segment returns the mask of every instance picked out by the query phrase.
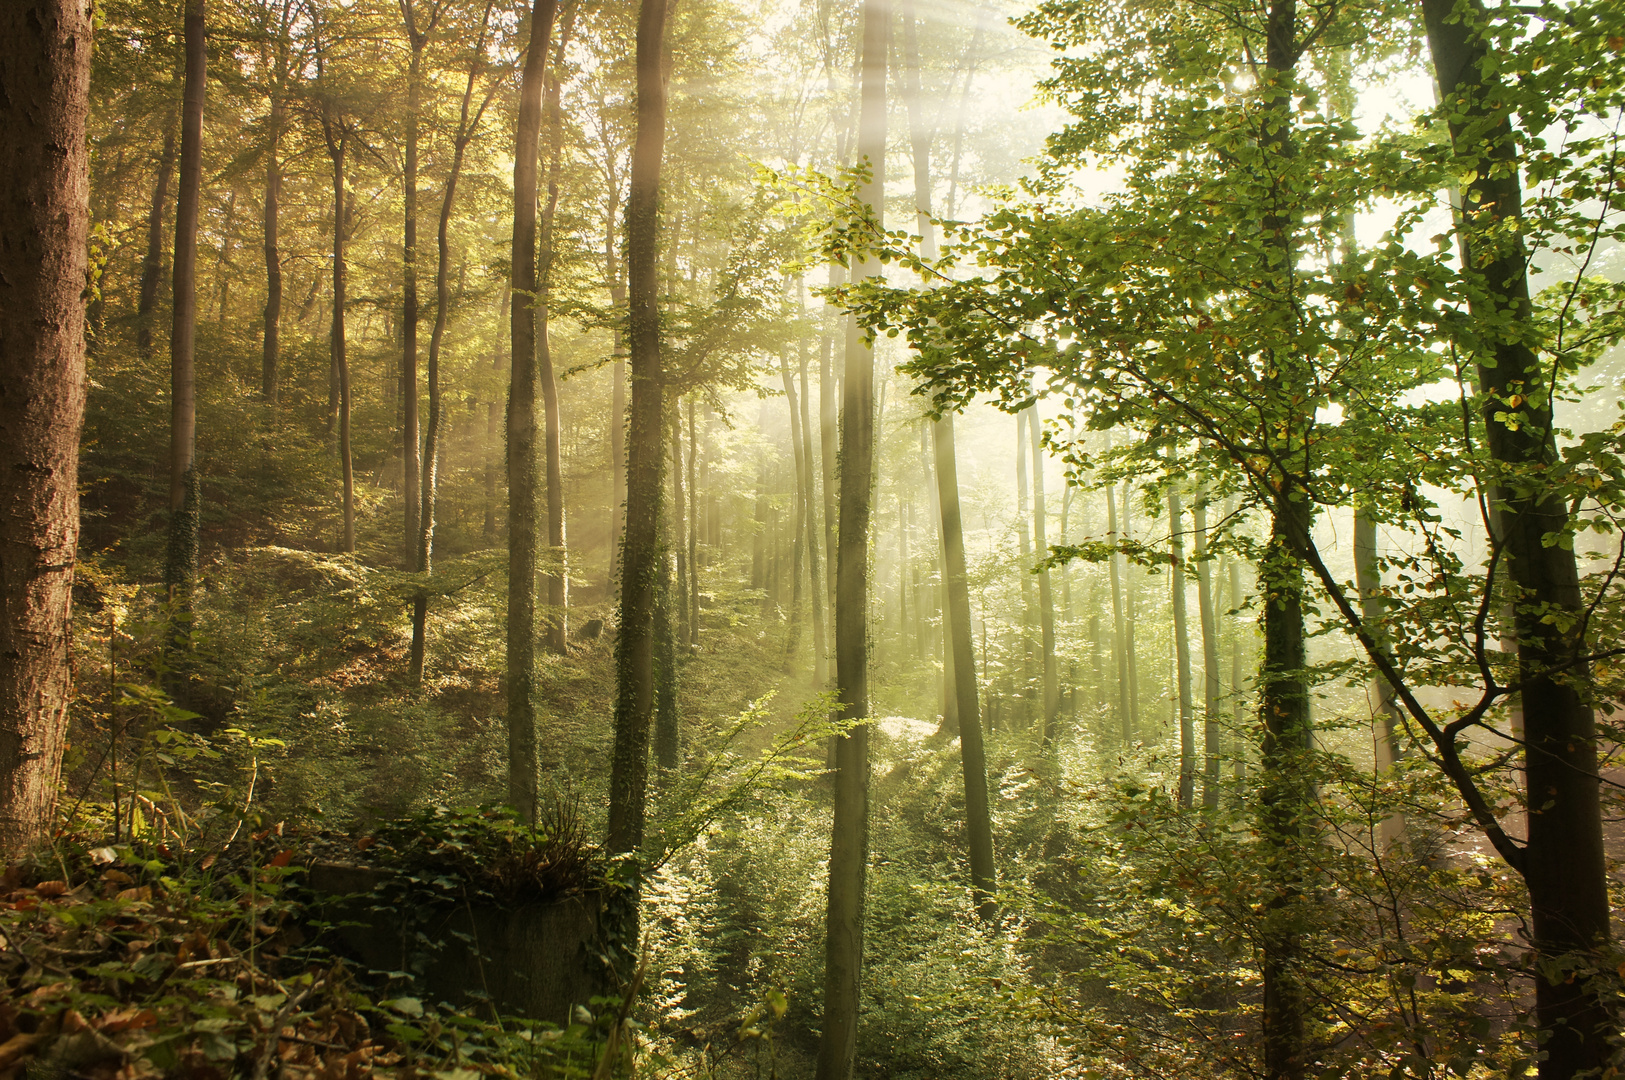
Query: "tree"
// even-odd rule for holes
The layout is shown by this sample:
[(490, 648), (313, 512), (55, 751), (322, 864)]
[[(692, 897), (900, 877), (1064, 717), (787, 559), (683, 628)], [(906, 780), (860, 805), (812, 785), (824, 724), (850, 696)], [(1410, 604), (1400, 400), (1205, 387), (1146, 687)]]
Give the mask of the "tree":
[[(873, 468), (874, 359), (872, 349), (854, 322), (847, 338), (842, 390), (836, 591), (834, 611), (836, 694), (841, 718), (853, 725), (835, 739), (834, 806), (828, 880), (823, 1028), (817, 1063), (817, 1080), (845, 1080), (853, 1073), (859, 1015), (869, 820), (868, 560)], [(886, 143), (886, 71), (891, 12), (887, 0), (864, 0), (858, 157), (871, 170), (857, 197), (883, 222)], [(878, 260), (860, 260), (851, 268), (854, 281), (877, 276), (883, 271)]]
[(612, 853), (636, 852), (643, 843), (651, 713), (654, 705), (653, 623), (659, 556), (658, 524), (661, 513), (663, 400), (658, 261), (660, 172), (665, 135), (666, 89), (663, 57), (666, 17), (665, 0), (641, 0), (636, 36), (637, 122), (627, 206), (627, 253), (631, 395), (627, 449), (627, 499), (623, 544), (619, 634), (616, 646), (617, 694), (607, 845)]
[(557, 0), (536, 0), (531, 13), (530, 36), (522, 68), (514, 170), (514, 204), (511, 261), (511, 367), (507, 428), (507, 466), (509, 497), (507, 656), (508, 800), (527, 821), (536, 821), (539, 761), (535, 691), (536, 595), (538, 543), (537, 516), (536, 330), (539, 296), (536, 253), (539, 142), (542, 123), (543, 79)]
[(190, 595), (198, 561), (200, 497), (196, 460), (195, 350), (198, 216), (203, 172), (202, 131), (206, 85), (207, 50), (204, 0), (187, 0), (183, 26), (185, 49), (185, 85), (181, 115), (181, 138), (176, 215), (172, 295), (169, 531), (164, 580), (184, 622), (189, 616)]
[(0, 144), (9, 174), (0, 208), (0, 379), (0, 605), (0, 785), (0, 849), (15, 857), (47, 835), (52, 821), (72, 693), (70, 602), (79, 534), (78, 455), (85, 400), (84, 332), (89, 218), (89, 164), (86, 136), (92, 54), (93, 11), (75, 0), (36, 0), (0, 10), (0, 100), (6, 101)]

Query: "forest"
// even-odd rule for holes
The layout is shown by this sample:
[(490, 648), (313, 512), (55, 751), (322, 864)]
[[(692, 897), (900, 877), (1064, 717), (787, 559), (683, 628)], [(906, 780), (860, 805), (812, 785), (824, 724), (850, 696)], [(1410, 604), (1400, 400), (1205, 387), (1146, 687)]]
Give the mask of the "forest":
[(1600, 0), (4, 0), (0, 30), (0, 1080), (853, 1080), (1625, 1077), (1625, 948), (1611, 934), (1625, 883), (1625, 299), (1625, 3)]

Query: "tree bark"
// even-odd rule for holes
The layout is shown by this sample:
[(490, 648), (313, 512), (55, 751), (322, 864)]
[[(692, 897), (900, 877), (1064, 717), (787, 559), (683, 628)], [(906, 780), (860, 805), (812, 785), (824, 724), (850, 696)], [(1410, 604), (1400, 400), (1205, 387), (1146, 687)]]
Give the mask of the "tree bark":
[(689, 636), (686, 645), (691, 649), (699, 646), (700, 628), (700, 604), (698, 538), (702, 502), (696, 479), (698, 452), (694, 395), (690, 394), (687, 406), (688, 432), (687, 480), (690, 499), (689, 526), (687, 536), (687, 555), (689, 568), (688, 617)]
[(511, 256), (512, 299), (510, 321), (511, 359), (507, 433), (507, 471), (509, 491), (509, 560), (507, 644), (508, 801), (528, 823), (536, 821), (539, 771), (537, 719), (535, 702), (536, 590), (538, 550), (537, 416), (537, 309), (536, 250), (539, 140), (542, 122), (543, 77), (556, 10), (556, 0), (535, 0), (521, 81), (515, 145), (513, 238)]
[(1205, 759), (1202, 806), (1207, 811), (1218, 807), (1221, 753), (1219, 718), (1219, 703), (1221, 692), (1219, 670), (1219, 644), (1211, 568), (1207, 546), (1207, 499), (1205, 487), (1199, 487), (1193, 508), (1194, 552), (1198, 586), (1199, 615), (1203, 649), (1204, 693), (1204, 723), (1203, 740)]
[(685, 474), (681, 418), (682, 407), (680, 399), (672, 402), (669, 421), (671, 453), (672, 530), (667, 545), (675, 555), (677, 592), (675, 604), (677, 613), (674, 641), (688, 641), (688, 594), (689, 582), (687, 548), (684, 538), (688, 527), (688, 505), (685, 489)]
[(0, 159), (10, 173), (0, 196), (0, 378), (0, 658), (0, 851), (14, 859), (50, 834), (72, 695), (71, 594), (79, 529), (77, 464), (86, 388), (84, 344), (89, 214), (88, 118), (93, 26), (91, 6), (75, 0), (36, 0), (0, 6), (0, 98), (8, 102), (8, 122), (0, 126)]
[[(852, 322), (847, 338), (840, 432), (840, 477), (835, 625), (837, 702), (842, 719), (858, 724), (836, 739), (831, 857), (829, 862), (823, 1028), (816, 1069), (817, 1080), (849, 1080), (854, 1066), (860, 998), (869, 819), (868, 686), (868, 584), (869, 524), (873, 479), (874, 360), (871, 348)], [(858, 155), (872, 165), (871, 179), (858, 192), (878, 220), (883, 219), (886, 139), (886, 75), (890, 14), (888, 0), (864, 0)], [(879, 261), (854, 260), (853, 277), (876, 277), (883, 271)]]
[(152, 351), (153, 337), (152, 331), (162, 274), (164, 253), (163, 228), (168, 190), (176, 159), (177, 145), (175, 122), (176, 116), (172, 107), (164, 122), (164, 135), (147, 223), (147, 247), (142, 266), (137, 309), (136, 340), (138, 355), (143, 359), (149, 359)]
[(1030, 720), (1034, 689), (1033, 630), (1037, 621), (1034, 597), (1032, 538), (1030, 532), (1029, 504), (1028, 453), (1025, 435), (1029, 413), (1024, 411), (1016, 413), (1016, 464), (1018, 559), (1017, 571), (1022, 599), (1022, 617), (1020, 627), (1020, 650), (1022, 658), (1022, 689), (1020, 695), (1024, 703), (1025, 717)]
[(662, 54), (667, 7), (665, 0), (641, 0), (636, 36), (636, 127), (627, 210), (627, 246), (629, 297), (629, 339), (632, 385), (628, 448), (626, 528), (623, 546), (620, 624), (617, 646), (617, 696), (607, 844), (612, 853), (636, 851), (643, 843), (650, 717), (653, 705), (652, 625), (658, 556), (656, 531), (661, 502), (663, 396), (658, 297), (659, 188), (667, 103)]
[(1028, 409), (1028, 428), (1032, 455), (1033, 531), (1035, 554), (1039, 562), (1037, 598), (1041, 637), (1042, 698), (1044, 711), (1043, 738), (1046, 746), (1052, 746), (1059, 735), (1059, 692), (1055, 634), (1055, 614), (1050, 570), (1044, 564), (1049, 555), (1041, 423), (1036, 405)]
[(347, 352), (345, 310), (347, 302), (347, 259), (346, 250), (348, 215), (345, 187), (345, 167), (350, 133), (343, 118), (334, 116), (329, 105), (324, 102), (322, 123), (332, 166), (333, 225), (332, 308), (330, 340), (331, 368), (337, 379), (338, 446), (343, 480), (343, 535), (340, 551), (353, 552), (355, 547), (354, 477), (350, 427), (351, 411), (350, 384)]
[(266, 175), (262, 210), (263, 250), (267, 287), (264, 311), (261, 386), (261, 398), (273, 408), (279, 403), (280, 329), (283, 299), (283, 279), (279, 239), (280, 221), (280, 201), (283, 178), (279, 150), (286, 109), (281, 77), (286, 65), (286, 45), (279, 35), (277, 68), (271, 90)]
[(1109, 542), (1114, 549), (1109, 556), (1109, 569), (1113, 616), (1113, 651), (1118, 683), (1118, 712), (1121, 742), (1126, 746), (1134, 740), (1134, 724), (1129, 695), (1129, 672), (1128, 647), (1121, 566), (1122, 557), (1115, 549), (1119, 541), (1115, 487), (1108, 485), (1106, 491), (1107, 529)]
[[(1176, 666), (1178, 713), (1180, 741), (1180, 766), (1178, 799), (1181, 807), (1188, 808), (1194, 806), (1196, 761), (1194, 715), (1186, 591), (1187, 587), (1183, 530), (1183, 513), (1182, 499), (1171, 483), (1167, 498), (1170, 526), (1172, 564), (1170, 578)], [(1175, 455), (1170, 451), (1170, 473), (1176, 473)]]
[(557, 656), (568, 652), (568, 567), (558, 385), (551, 354), (548, 299), (550, 295), (554, 254), (554, 221), (558, 204), (563, 135), (560, 101), (564, 58), (578, 9), (574, 0), (565, 0), (551, 76), (547, 80), (544, 114), (549, 139), (548, 154), (547, 200), (541, 223), (540, 299), (537, 305), (538, 372), (543, 396), (544, 419), (544, 465), (546, 482), (547, 540), (552, 555), (545, 570), (547, 612), (544, 621), (546, 647)]
[[(810, 419), (808, 358), (804, 334), (799, 343), (800, 398), (799, 404), (802, 456), (802, 488), (806, 502), (806, 538), (811, 586), (812, 621), (814, 642), (814, 685), (823, 689), (828, 679), (828, 634), (824, 608), (825, 580), (820, 552), (822, 538), (819, 531), (816, 469)], [(802, 293), (798, 284), (798, 296)]]
[(199, 537), (199, 486), (195, 458), (196, 426), (195, 381), (195, 354), (197, 239), (202, 177), (202, 128), (205, 98), (207, 49), (204, 0), (187, 0), (183, 25), (185, 63), (172, 287), (171, 375), (170, 513), (165, 578), (179, 621), (190, 623), (192, 587), (196, 577)]
[[(467, 147), (484, 112), (483, 102), (477, 115), (470, 117), (475, 87), (482, 64), (486, 33), (494, 0), (487, 0), (466, 83), (438, 220), (435, 310), (426, 373), (429, 404), (422, 465), (421, 501), (416, 542), (416, 565), (420, 574), (432, 574), (443, 411), (440, 371), (440, 359), (450, 301), (449, 264), (449, 233), (458, 185)], [(423, 684), (428, 594), (421, 588), (413, 602), (412, 640), (409, 658), (409, 680), (414, 687)]]
[(1492, 538), (1518, 592), (1514, 605), (1529, 807), (1528, 836), (1520, 868), (1530, 895), (1534, 949), (1541, 960), (1535, 980), (1537, 1021), (1549, 1033), (1539, 1071), (1542, 1080), (1562, 1080), (1606, 1065), (1613, 1026), (1591, 980), (1574, 970), (1592, 965), (1591, 957), (1612, 938), (1601, 820), (1595, 717), (1588, 701), (1589, 668), (1576, 661), (1586, 647), (1576, 628), (1586, 624), (1573, 547), (1551, 541), (1568, 529), (1568, 507), (1537, 478), (1557, 461), (1551, 384), (1540, 357), (1529, 345), (1532, 315), (1526, 253), (1519, 229), (1504, 226), (1519, 219), (1522, 195), (1515, 138), (1498, 94), (1500, 84), (1479, 31), (1488, 19), (1479, 1), (1423, 0), (1422, 9), (1436, 78), (1452, 119), (1449, 127), (1456, 152), (1471, 168), (1461, 232), (1464, 286), (1474, 326), (1463, 342), (1477, 366), (1487, 446), (1499, 468), (1490, 498), (1500, 509), (1501, 536)]

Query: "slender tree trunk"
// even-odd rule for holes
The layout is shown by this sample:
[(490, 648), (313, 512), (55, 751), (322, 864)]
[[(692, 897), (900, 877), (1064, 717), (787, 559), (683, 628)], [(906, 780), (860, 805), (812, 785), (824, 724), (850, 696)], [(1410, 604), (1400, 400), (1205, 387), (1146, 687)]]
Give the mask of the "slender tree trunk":
[[(1361, 623), (1372, 634), (1380, 648), (1387, 648), (1389, 643), (1384, 627), (1387, 606), (1383, 597), (1376, 524), (1362, 503), (1355, 504), (1353, 538), (1356, 588), (1360, 598)], [(1380, 672), (1373, 674), (1370, 687), (1376, 756), (1376, 772), (1380, 776), (1388, 772), (1399, 758), (1399, 735), (1402, 719), (1394, 688)], [(1393, 815), (1381, 824), (1379, 832), (1385, 845), (1397, 839), (1403, 824), (1403, 816)]]
[(204, 0), (188, 0), (184, 18), (185, 85), (181, 121), (181, 139), (172, 286), (170, 512), (165, 578), (179, 621), (190, 623), (192, 589), (198, 561), (200, 497), (196, 461), (195, 351), (197, 240), (202, 178), (202, 129), (206, 87), (206, 33)]
[(994, 917), (995, 865), (982, 728), (978, 714), (978, 692), (971, 629), (971, 615), (955, 452), (953, 416), (950, 412), (932, 424), (943, 559), (946, 570), (944, 616), (953, 676), (953, 694), (959, 726), (967, 819), (967, 834), (973, 891), (980, 914), (989, 921)]
[(1198, 490), (1193, 508), (1194, 552), (1198, 586), (1199, 614), (1203, 648), (1204, 692), (1204, 728), (1203, 735), (1205, 762), (1202, 805), (1205, 810), (1212, 810), (1218, 807), (1221, 754), (1219, 718), (1219, 702), (1221, 694), (1219, 671), (1219, 642), (1212, 579), (1212, 571), (1207, 548), (1207, 490), (1203, 485)]
[[(286, 60), (279, 59), (278, 78), (271, 91), (266, 176), (263, 204), (263, 244), (267, 286), (264, 316), (261, 391), (262, 399), (273, 407), (277, 406), (279, 393), (280, 327), (283, 297), (283, 280), (279, 242), (280, 200), (283, 177), (279, 155), (281, 134), (285, 121), (285, 105), (280, 78)], [(279, 44), (279, 57), (285, 52)]]
[(508, 530), (507, 697), (508, 751), (508, 801), (531, 824), (536, 821), (539, 771), (537, 719), (535, 699), (536, 593), (538, 552), (537, 399), (537, 318), (538, 294), (536, 248), (539, 149), (545, 69), (557, 0), (536, 0), (531, 13), (530, 37), (522, 70), (515, 145), (513, 237), (511, 259), (511, 369), (507, 425)]
[[(1183, 530), (1184, 514), (1182, 500), (1175, 487), (1170, 485), (1167, 498), (1171, 536), (1172, 565), (1171, 570), (1172, 605), (1180, 744), (1179, 805), (1188, 809), (1194, 805), (1196, 762), (1194, 714), (1186, 590), (1187, 586)], [(1177, 473), (1174, 453), (1170, 450), (1170, 473)]]
[[(432, 574), (439, 473), (442, 444), (443, 407), (440, 372), (440, 359), (450, 304), (449, 265), (449, 231), (466, 150), (479, 118), (470, 118), (472, 100), (482, 61), (477, 58), (470, 66), (438, 221), (435, 310), (427, 367), (429, 410), (425, 433), (416, 564), (421, 574)], [(409, 679), (414, 687), (423, 683), (428, 595), (422, 588), (414, 599), (409, 671)], [(486, 0), (475, 56), (482, 57), (493, 0)]]
[(690, 520), (687, 538), (687, 549), (690, 579), (688, 592), (689, 614), (688, 618), (689, 636), (686, 645), (691, 648), (699, 646), (700, 618), (700, 595), (697, 539), (702, 501), (699, 488), (695, 485), (698, 453), (694, 396), (691, 394), (688, 401), (688, 418), (689, 450), (687, 463), (688, 475), (688, 489), (691, 501)]
[[(1128, 730), (1133, 733), (1139, 731), (1139, 677), (1135, 639), (1136, 621), (1136, 593), (1133, 566), (1125, 557), (1123, 567), (1125, 601), (1124, 605), (1125, 617), (1124, 660), (1126, 676)], [(1121, 518), (1123, 539), (1126, 544), (1133, 544), (1131, 485), (1126, 481), (1122, 488)]]
[(1123, 557), (1115, 549), (1119, 541), (1115, 488), (1109, 485), (1106, 490), (1107, 525), (1109, 542), (1114, 548), (1109, 558), (1109, 568), (1113, 616), (1113, 651), (1118, 683), (1118, 711), (1121, 740), (1126, 747), (1134, 739), (1134, 720), (1129, 697), (1129, 672), (1128, 643), (1122, 582), (1121, 561)]
[[(1559, 461), (1554, 432), (1553, 388), (1527, 328), (1534, 317), (1522, 231), (1504, 226), (1519, 219), (1522, 197), (1516, 143), (1507, 114), (1497, 100), (1500, 80), (1480, 31), (1489, 19), (1478, 0), (1460, 4), (1424, 0), (1422, 10), (1437, 82), (1450, 109), (1452, 141), (1473, 178), (1463, 194), (1480, 209), (1462, 228), (1465, 289), (1475, 330), (1466, 342), (1477, 366), (1487, 445), (1503, 476), (1489, 496), (1500, 509), (1499, 551), (1518, 593), (1514, 608), (1525, 741), (1525, 772), (1531, 811), (1521, 873), (1529, 889), (1537, 964), (1535, 1013), (1546, 1038), (1538, 1074), (1544, 1080), (1563, 1080), (1607, 1064), (1614, 1027), (1591, 979), (1575, 971), (1595, 965), (1593, 954), (1611, 940), (1606, 861), (1602, 838), (1596, 725), (1588, 697), (1589, 667), (1575, 661), (1584, 651), (1585, 608), (1572, 546), (1551, 541), (1566, 534), (1568, 507), (1544, 485), (1543, 471)], [(1504, 402), (1520, 398), (1523, 404), (1514, 412)]]
[[(810, 594), (814, 643), (814, 684), (822, 689), (828, 680), (828, 635), (824, 609), (825, 581), (820, 555), (821, 539), (818, 523), (818, 506), (814, 452), (810, 421), (808, 355), (805, 334), (798, 343), (800, 386), (799, 409), (802, 454), (801, 485), (806, 505), (806, 541), (809, 563)], [(797, 294), (800, 298), (801, 292), (798, 280)]]
[[(837, 700), (842, 719), (859, 723), (836, 740), (831, 856), (829, 862), (823, 1027), (816, 1072), (817, 1080), (849, 1080), (854, 1068), (860, 996), (869, 817), (868, 569), (870, 509), (873, 479), (874, 354), (853, 323), (847, 338), (840, 435), (841, 467), (835, 619)], [(861, 93), (858, 153), (873, 165), (872, 177), (858, 192), (878, 220), (883, 218), (886, 138), (886, 75), (890, 14), (888, 0), (864, 0)], [(876, 277), (883, 271), (878, 261), (860, 260), (853, 264), (854, 277)]]
[(355, 550), (355, 517), (353, 460), (351, 442), (351, 394), (346, 336), (348, 207), (346, 201), (345, 169), (349, 134), (340, 121), (333, 126), (338, 129), (329, 139), (332, 167), (333, 209), (334, 219), (332, 280), (333, 302), (330, 343), (331, 365), (338, 378), (338, 445), (343, 484), (343, 533), (341, 550), (347, 553)]
[(680, 726), (677, 704), (677, 655), (672, 614), (673, 565), (671, 551), (671, 517), (673, 506), (669, 501), (663, 511), (659, 529), (658, 565), (653, 625), (653, 663), (655, 687), (654, 722), (654, 748), (657, 765), (663, 771), (675, 770), (680, 764)]
[[(401, 438), (404, 494), (404, 540), (406, 568), (421, 572), (424, 568), (419, 561), (422, 496), (420, 486), (423, 463), (420, 447), (418, 361), (418, 331), (419, 325), (417, 209), (422, 77), (421, 64), (428, 33), (418, 31), (413, 20), (413, 0), (402, 0), (401, 9), (407, 20), (407, 32), (410, 54), (407, 80), (403, 191), (403, 289), (401, 378), (402, 420)], [(422, 649), (414, 627), (414, 653)], [(421, 664), (414, 654), (413, 667)]]
[(1022, 618), (1020, 628), (1021, 653), (1023, 660), (1021, 697), (1025, 703), (1024, 712), (1029, 719), (1034, 691), (1033, 631), (1037, 622), (1034, 595), (1032, 538), (1030, 534), (1029, 501), (1030, 487), (1027, 473), (1028, 451), (1025, 433), (1030, 414), (1024, 410), (1016, 415), (1016, 471), (1018, 534), (1018, 574), (1022, 599)]
[[(1239, 616), (1244, 597), (1241, 560), (1227, 557), (1229, 592), (1228, 608), (1232, 611), (1229, 618), (1231, 675), (1230, 712), (1233, 719), (1239, 725), (1244, 709), (1243, 691), (1248, 681), (1247, 671), (1249, 666), (1248, 650), (1244, 648), (1245, 623)], [(1239, 780), (1244, 774), (1247, 763), (1241, 749), (1246, 745), (1239, 741), (1233, 754), (1233, 774)], [(1226, 517), (1232, 516), (1228, 511)]]
[[(497, 536), (498, 468), (498, 450), (502, 442), (501, 421), (502, 411), (501, 402), (493, 400), (486, 403), (486, 418), (484, 482), (484, 496), (482, 534), (488, 546), (494, 544)], [(509, 306), (511, 302), (511, 287), (505, 287), (499, 307), (498, 326), (509, 323)], [(494, 374), (500, 377), (504, 357), (501, 345), (494, 345), (491, 364)]]
[(688, 622), (688, 603), (689, 571), (686, 544), (684, 540), (688, 524), (688, 510), (684, 477), (685, 473), (682, 432), (682, 404), (680, 398), (672, 401), (669, 411), (669, 425), (671, 452), (672, 530), (667, 545), (675, 555), (677, 591), (674, 603), (676, 610), (676, 629), (674, 640), (686, 643), (689, 635)]
[[(795, 501), (794, 528), (794, 581), (790, 628), (786, 638), (785, 655), (786, 674), (792, 672), (796, 654), (799, 649), (798, 619), (801, 597), (803, 555), (808, 549), (807, 539), (809, 535), (811, 498), (805, 482), (809, 471), (805, 457), (800, 407), (787, 356), (782, 350), (779, 357), (781, 381), (785, 393), (789, 416), (795, 481), (793, 488)], [(819, 586), (815, 574), (810, 592), (816, 594)], [(814, 641), (814, 654), (819, 652), (819, 643)]]
[[(838, 554), (838, 476), (839, 397), (834, 358), (834, 347), (843, 319), (835, 318), (834, 328), (824, 336), (820, 356), (820, 462), (823, 498), (826, 578), (828, 609), (834, 622), (837, 602), (836, 589)], [(832, 262), (829, 268), (829, 286), (834, 287), (846, 282), (847, 268)], [(841, 360), (844, 364), (844, 341)]]
[(163, 228), (168, 190), (177, 155), (176, 118), (173, 107), (164, 122), (164, 135), (147, 223), (147, 248), (143, 261), (138, 298), (136, 332), (137, 354), (143, 359), (149, 359), (152, 351), (153, 337), (152, 331), (158, 299), (164, 260)]
[(662, 378), (658, 301), (658, 207), (660, 168), (665, 133), (666, 97), (662, 58), (667, 6), (665, 0), (642, 0), (636, 35), (637, 121), (627, 210), (630, 344), (632, 381), (625, 541), (623, 546), (621, 612), (617, 657), (617, 698), (607, 846), (611, 852), (636, 851), (643, 843), (650, 715), (653, 707), (652, 625), (658, 554), (655, 531), (660, 512), (662, 455)]
[(92, 6), (73, 0), (35, 0), (0, 6), (0, 100), (7, 101), (7, 123), (0, 125), (0, 157), (9, 173), (0, 205), (0, 388), (0, 570), (0, 746), (0, 852), (16, 859), (50, 834), (73, 692), (71, 599), (79, 529), (78, 455), (85, 400), (85, 293), (90, 212), (87, 137), (93, 25)]
[[(1046, 746), (1053, 745), (1059, 733), (1059, 692), (1055, 632), (1055, 614), (1050, 571), (1045, 564), (1038, 573), (1038, 608), (1041, 636), (1042, 694), (1044, 713), (1043, 739)], [(1032, 456), (1033, 523), (1035, 555), (1042, 565), (1049, 555), (1041, 423), (1036, 405), (1028, 409), (1028, 426)]]
[(547, 613), (544, 622), (547, 650), (561, 656), (568, 651), (568, 562), (564, 487), (562, 476), (561, 423), (557, 380), (551, 355), (548, 300), (550, 295), (554, 249), (554, 221), (558, 204), (563, 135), (560, 102), (564, 57), (573, 28), (577, 7), (575, 0), (565, 0), (553, 68), (546, 87), (545, 120), (549, 138), (548, 157), (547, 200), (541, 223), (540, 299), (536, 308), (539, 376), (544, 406), (544, 461), (546, 488), (548, 543), (552, 555), (545, 572)]

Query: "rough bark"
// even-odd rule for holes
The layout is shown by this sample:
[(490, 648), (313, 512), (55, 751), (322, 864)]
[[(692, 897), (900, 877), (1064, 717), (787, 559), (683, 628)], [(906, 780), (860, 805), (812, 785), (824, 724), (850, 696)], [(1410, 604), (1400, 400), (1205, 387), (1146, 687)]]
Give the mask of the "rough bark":
[(8, 102), (8, 122), (0, 126), (0, 157), (9, 173), (0, 196), (0, 378), (0, 851), (13, 858), (49, 835), (71, 702), (71, 594), (79, 528), (77, 463), (85, 397), (84, 333), (89, 215), (89, 162), (86, 139), (93, 28), (91, 7), (75, 0), (35, 0), (0, 6), (0, 98)]
[(632, 852), (643, 845), (650, 718), (653, 705), (653, 607), (659, 552), (655, 533), (661, 504), (663, 394), (658, 299), (659, 182), (665, 133), (666, 93), (662, 57), (667, 7), (664, 0), (642, 0), (636, 32), (636, 127), (627, 210), (630, 375), (632, 380), (628, 448), (626, 526), (623, 544), (620, 624), (617, 645), (617, 698), (607, 843), (610, 852)]
[(538, 154), (542, 120), (543, 76), (556, 10), (556, 0), (535, 0), (521, 81), (515, 143), (513, 236), (511, 253), (510, 380), (507, 426), (507, 473), (509, 492), (509, 544), (507, 638), (508, 801), (530, 823), (536, 819), (539, 760), (535, 697), (536, 593), (538, 542), (536, 311), (538, 296), (536, 273)]

